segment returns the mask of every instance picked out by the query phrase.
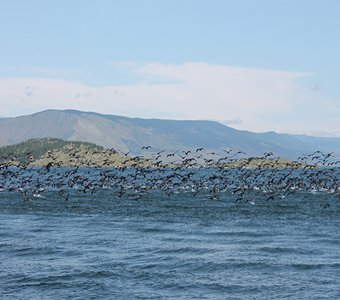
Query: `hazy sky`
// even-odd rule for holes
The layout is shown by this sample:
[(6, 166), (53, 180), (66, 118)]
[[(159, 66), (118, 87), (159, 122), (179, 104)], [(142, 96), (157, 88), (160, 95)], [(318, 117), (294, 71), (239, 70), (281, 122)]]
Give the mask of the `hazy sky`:
[(0, 116), (14, 116), (31, 113), (50, 108), (62, 109), (71, 108), (120, 115), (144, 117), (182, 119), (203, 119), (216, 120), (236, 128), (254, 131), (273, 131), (332, 136), (340, 136), (340, 0), (105, 0), (57, 0), (2, 0), (0, 13)]

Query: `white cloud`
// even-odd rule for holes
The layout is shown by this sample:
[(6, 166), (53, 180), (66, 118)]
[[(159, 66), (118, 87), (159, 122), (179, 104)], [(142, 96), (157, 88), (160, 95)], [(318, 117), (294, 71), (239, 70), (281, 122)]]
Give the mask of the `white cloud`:
[[(322, 89), (316, 93), (310, 90), (310, 85), (304, 85), (303, 80), (314, 75), (310, 73), (304, 73), (233, 67), (203, 63), (189, 63), (181, 65), (169, 65), (153, 63), (141, 65), (126, 62), (113, 64), (117, 67), (124, 68), (140, 76), (140, 81), (129, 85), (95, 86), (86, 85), (82, 82), (41, 78), (9, 78), (0, 80), (0, 115), (15, 115), (31, 113), (50, 108), (61, 109), (75, 109), (130, 116), (184, 119), (202, 119), (217, 120), (223, 122), (227, 120), (242, 120), (242, 122), (234, 122), (233, 126), (254, 131), (278, 130), (282, 132), (292, 132), (333, 131), (338, 118), (329, 111), (339, 110), (338, 103), (329, 99), (325, 101)], [(322, 99), (324, 103), (316, 108), (312, 105), (306, 106), (310, 98), (314, 106)], [(328, 113), (327, 122), (316, 125), (316, 118), (324, 119)]]

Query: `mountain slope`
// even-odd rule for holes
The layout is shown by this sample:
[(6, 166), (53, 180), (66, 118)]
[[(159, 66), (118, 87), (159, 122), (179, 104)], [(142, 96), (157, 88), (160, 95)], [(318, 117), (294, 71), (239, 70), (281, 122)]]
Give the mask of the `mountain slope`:
[(318, 150), (329, 152), (340, 152), (340, 138), (323, 138), (273, 133), (275, 132), (256, 133), (234, 129), (216, 122), (208, 121), (195, 121), (187, 120), (183, 121), (133, 118), (70, 110), (61, 111), (55, 110), (48, 110), (31, 115), (0, 119), (0, 146), (15, 144), (31, 138), (38, 138), (51, 137), (66, 140), (90, 142), (104, 147), (116, 149), (125, 152), (129, 152), (140, 155), (142, 146), (151, 145), (152, 151), (190, 149), (201, 147), (215, 151), (221, 151), (226, 148), (243, 151), (250, 155), (259, 155), (270, 150), (279, 156), (294, 158), (298, 155)]
[(142, 159), (136, 160), (125, 155), (119, 153), (112, 149), (105, 149), (102, 147), (91, 143), (74, 141), (66, 141), (54, 138), (44, 138), (40, 139), (34, 138), (18, 144), (0, 147), (0, 165), (3, 169), (7, 166), (19, 166), (24, 167), (29, 165), (32, 166), (67, 166), (71, 167), (82, 166), (102, 166), (111, 167), (136, 165), (145, 167), (150, 166), (153, 164)]
[(54, 138), (49, 138), (37, 139), (33, 138), (25, 141), (18, 144), (5, 146), (0, 148), (0, 160), (6, 158), (10, 160), (12, 159), (16, 159), (20, 161), (24, 161), (31, 157), (33, 161), (47, 155), (47, 152), (60, 151), (65, 151), (70, 148), (79, 150), (83, 150), (89, 152), (100, 151), (104, 151), (103, 147), (88, 143), (80, 142), (72, 142)]

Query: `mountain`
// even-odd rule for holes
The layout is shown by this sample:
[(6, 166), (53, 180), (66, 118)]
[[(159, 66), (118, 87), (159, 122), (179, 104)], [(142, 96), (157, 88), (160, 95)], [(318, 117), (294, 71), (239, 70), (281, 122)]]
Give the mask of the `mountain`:
[(140, 154), (143, 146), (150, 145), (153, 152), (163, 150), (172, 151), (184, 149), (195, 149), (201, 147), (214, 151), (221, 151), (227, 148), (246, 152), (250, 156), (260, 155), (269, 151), (279, 156), (290, 158), (295, 158), (303, 153), (310, 153), (317, 150), (325, 152), (335, 152), (340, 155), (340, 138), (324, 138), (299, 135), (279, 134), (274, 132), (258, 133), (236, 129), (211, 121), (189, 120), (167, 120), (132, 118), (71, 110), (48, 110), (34, 114), (12, 118), (0, 118), (0, 146), (15, 144), (33, 138), (42, 138), (49, 137), (72, 141), (82, 141), (96, 144), (108, 148), (113, 148), (125, 152), (129, 151), (133, 154)]

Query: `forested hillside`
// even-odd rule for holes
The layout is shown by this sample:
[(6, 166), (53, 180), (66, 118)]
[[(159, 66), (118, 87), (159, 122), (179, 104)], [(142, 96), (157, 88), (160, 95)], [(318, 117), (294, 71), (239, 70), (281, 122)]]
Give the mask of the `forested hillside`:
[(88, 152), (101, 151), (105, 150), (103, 147), (93, 144), (85, 142), (76, 142), (65, 141), (61, 139), (51, 138), (45, 138), (41, 139), (33, 138), (15, 145), (11, 145), (0, 148), (0, 158), (5, 159), (15, 159), (20, 161), (25, 160), (29, 157), (33, 160), (36, 160), (45, 156), (47, 152), (65, 151), (69, 151), (72, 149), (82, 149)]

